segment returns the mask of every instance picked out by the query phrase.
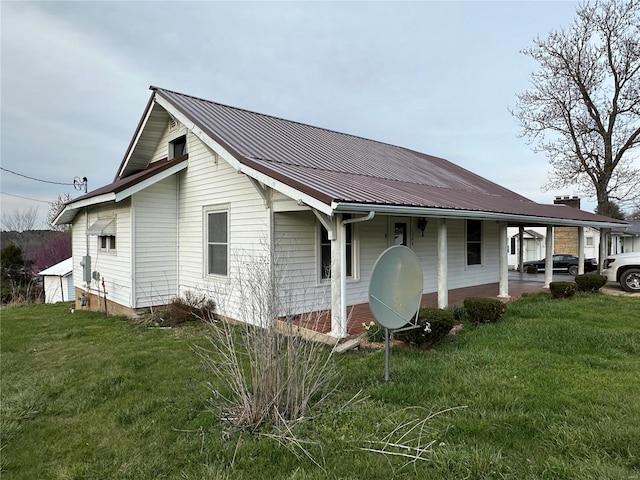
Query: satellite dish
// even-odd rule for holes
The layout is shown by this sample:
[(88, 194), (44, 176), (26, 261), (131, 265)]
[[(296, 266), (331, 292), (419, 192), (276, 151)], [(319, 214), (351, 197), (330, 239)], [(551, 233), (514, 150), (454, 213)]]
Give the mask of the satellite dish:
[(380, 255), (373, 267), (369, 287), (369, 305), (374, 316), (380, 324), (388, 329), (397, 329), (409, 322), (418, 310), (422, 298), (423, 282), (423, 275), (419, 260), (415, 253), (406, 246), (397, 245), (389, 248)]

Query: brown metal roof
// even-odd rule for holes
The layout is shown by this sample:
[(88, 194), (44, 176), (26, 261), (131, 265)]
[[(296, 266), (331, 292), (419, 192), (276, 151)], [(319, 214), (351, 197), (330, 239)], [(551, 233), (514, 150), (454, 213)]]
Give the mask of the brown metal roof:
[(124, 178), (119, 178), (112, 183), (99, 188), (79, 197), (75, 198), (67, 203), (70, 204), (109, 193), (118, 193), (123, 191), (130, 187), (134, 186), (172, 167), (188, 160), (188, 154), (186, 154), (171, 160), (164, 159), (149, 164), (145, 169)]
[[(518, 222), (529, 216), (532, 220), (557, 219), (613, 226), (624, 222), (560, 205), (541, 205), (485, 179), (446, 160), (396, 146), (220, 104), (152, 86), (154, 92), (116, 176), (114, 182), (73, 200), (70, 204), (112, 193), (119, 193), (187, 160), (188, 156), (148, 163), (168, 116), (152, 99), (159, 94), (212, 139), (221, 145), (242, 164), (277, 180), (331, 207), (338, 203), (338, 210), (360, 211), (364, 207), (382, 212), (400, 208), (405, 215), (427, 210), (439, 215), (454, 211), (469, 215), (475, 212), (496, 214), (500, 218)], [(73, 212), (67, 210), (59, 215), (62, 223), (73, 218)]]
[[(157, 94), (165, 98), (206, 133), (224, 146), (240, 161), (254, 167), (263, 172), (275, 172), (309, 187), (311, 195), (316, 189), (333, 200), (399, 204), (425, 204), (424, 188), (439, 188), (526, 200), (521, 196), (441, 158), (431, 156), (400, 147), (329, 130), (248, 111), (154, 87)], [(404, 200), (401, 193), (402, 187), (395, 182), (403, 184), (421, 198)], [(335, 179), (347, 176), (349, 180), (336, 183)], [(389, 185), (382, 191), (375, 190), (385, 183)]]
[(295, 188), (328, 205), (332, 202), (474, 211), (591, 221), (611, 221), (611, 219), (568, 207), (538, 204), (518, 194), (443, 159), (401, 147), (228, 106), (156, 87), (150, 88), (167, 100), (209, 136), (223, 146), (240, 162)]

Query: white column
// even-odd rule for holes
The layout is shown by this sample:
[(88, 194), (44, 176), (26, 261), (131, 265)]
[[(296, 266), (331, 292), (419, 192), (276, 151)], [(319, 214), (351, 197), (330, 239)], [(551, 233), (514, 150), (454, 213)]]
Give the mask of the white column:
[(505, 299), (509, 299), (508, 284), (508, 235), (506, 222), (499, 222), (499, 281), (499, 298)]
[(331, 219), (333, 230), (335, 233), (335, 238), (331, 239), (331, 328), (330, 335), (339, 338), (346, 336), (346, 319), (343, 318), (342, 303), (342, 271), (341, 264), (343, 243), (345, 243), (343, 229), (339, 228), (341, 215), (337, 215), (336, 218)]
[(601, 272), (604, 267), (604, 263), (609, 252), (608, 247), (608, 235), (611, 229), (603, 228), (600, 231), (600, 235), (599, 256), (598, 260), (599, 264), (599, 272)]
[(437, 274), (438, 290), (438, 308), (446, 308), (448, 305), (448, 237), (446, 219), (438, 219), (438, 227), (437, 231), (438, 239)]
[(553, 281), (553, 253), (554, 245), (553, 230), (553, 226), (549, 225), (546, 227), (545, 250), (545, 271), (544, 288), (549, 288), (550, 283)]
[(584, 235), (584, 227), (580, 226), (578, 229), (578, 275), (584, 274), (584, 263), (585, 255), (584, 246), (585, 242)]
[(520, 274), (520, 278), (522, 279), (524, 272), (523, 262), (524, 262), (523, 254), (524, 250), (524, 227), (519, 225), (518, 248), (518, 270)]

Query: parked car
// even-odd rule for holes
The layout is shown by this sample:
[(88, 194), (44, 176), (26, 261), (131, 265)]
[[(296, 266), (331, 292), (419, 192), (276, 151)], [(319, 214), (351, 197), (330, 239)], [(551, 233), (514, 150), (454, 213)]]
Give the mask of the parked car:
[(602, 273), (610, 282), (619, 282), (622, 288), (629, 292), (640, 292), (640, 252), (630, 252), (616, 255), (611, 255), (606, 258), (605, 267)]
[[(574, 276), (578, 274), (578, 264), (579, 260), (576, 256), (568, 254), (553, 254), (553, 268), (554, 272), (566, 272)], [(596, 271), (598, 268), (598, 261), (594, 258), (584, 259), (584, 272), (586, 273)], [(545, 271), (545, 259), (523, 262), (523, 267), (526, 272), (528, 266), (532, 266), (536, 267), (538, 271)]]

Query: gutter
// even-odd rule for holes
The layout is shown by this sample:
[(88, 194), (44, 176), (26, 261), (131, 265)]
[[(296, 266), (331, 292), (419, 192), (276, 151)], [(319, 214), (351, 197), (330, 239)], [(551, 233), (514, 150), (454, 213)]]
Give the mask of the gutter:
[(389, 205), (373, 205), (354, 203), (333, 202), (331, 206), (333, 211), (337, 213), (346, 212), (370, 212), (374, 206), (376, 213), (389, 214), (399, 216), (432, 216), (442, 218), (470, 218), (511, 222), (529, 224), (539, 223), (547, 225), (550, 224), (561, 226), (590, 226), (596, 228), (613, 228), (625, 226), (626, 222), (603, 222), (587, 220), (580, 220), (564, 219), (552, 217), (541, 217), (519, 214), (510, 214), (470, 210), (463, 210), (445, 209), (429, 207), (412, 207)]

